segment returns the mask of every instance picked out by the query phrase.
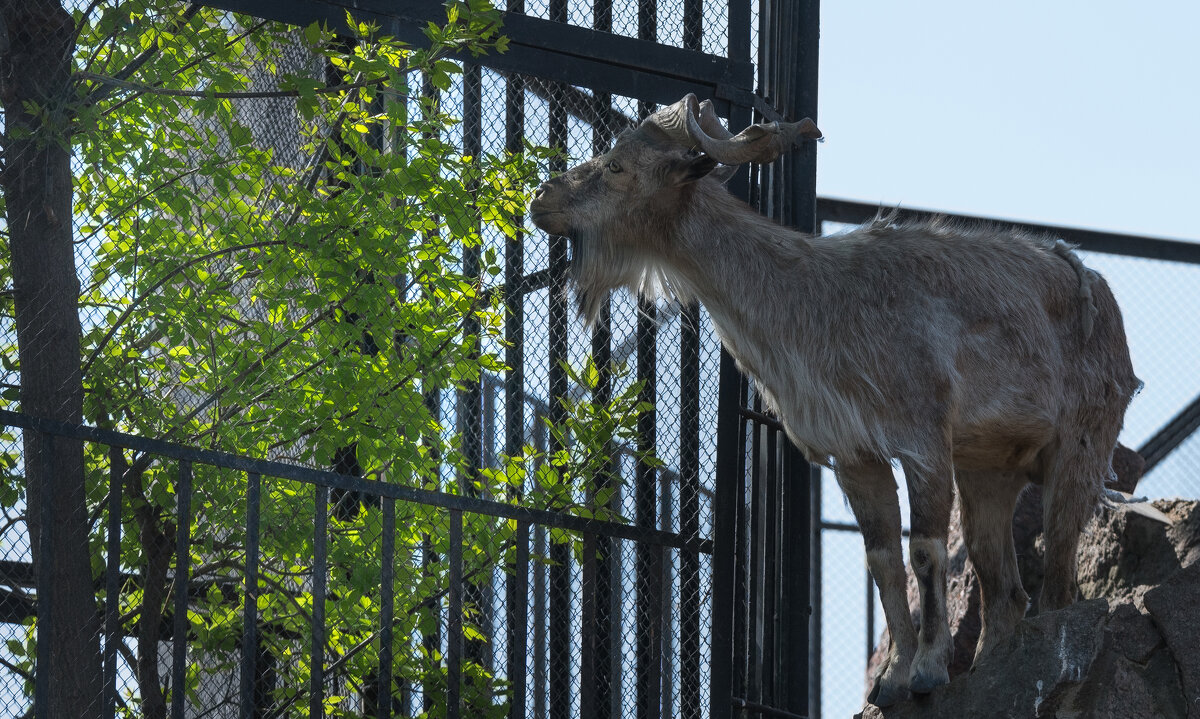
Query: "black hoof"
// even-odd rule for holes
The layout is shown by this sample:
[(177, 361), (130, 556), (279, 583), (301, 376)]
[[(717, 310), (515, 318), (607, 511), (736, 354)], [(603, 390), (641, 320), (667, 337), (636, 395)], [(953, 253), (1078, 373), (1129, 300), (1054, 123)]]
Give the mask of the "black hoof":
[(887, 708), (907, 698), (908, 690), (902, 687), (890, 686), (892, 687), (886, 687), (881, 684), (877, 684), (868, 698), (869, 703), (881, 708)]
[(923, 695), (928, 694), (938, 687), (949, 683), (948, 674), (944, 671), (940, 674), (933, 674), (915, 673), (911, 679), (909, 689), (914, 695)]

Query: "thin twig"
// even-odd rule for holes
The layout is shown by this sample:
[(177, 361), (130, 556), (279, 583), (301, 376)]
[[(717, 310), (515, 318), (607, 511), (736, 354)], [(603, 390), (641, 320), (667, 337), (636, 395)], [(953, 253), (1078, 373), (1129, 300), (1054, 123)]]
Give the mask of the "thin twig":
[[(161, 88), (88, 72), (75, 73), (77, 78), (96, 82), (106, 86), (137, 92), (141, 95), (147, 94), (176, 97), (197, 98), (245, 99), (297, 97), (301, 96), (301, 92), (295, 89), (255, 91), (220, 91), (171, 89)], [(312, 94), (331, 94), (383, 84), (390, 79), (386, 76), (333, 86), (325, 86), (311, 90)], [(385, 93), (403, 99), (407, 99), (407, 95), (399, 93)]]
[(192, 259), (174, 268), (140, 296), (134, 299), (105, 335), (97, 347), (92, 351), (82, 368), (82, 373), (86, 376), (90, 368), (100, 355), (117, 331), (144, 299), (151, 296), (172, 278), (193, 265), (213, 259), (220, 256), (244, 250), (261, 248), (286, 244), (286, 240), (266, 240), (258, 242), (249, 243), (211, 252)]
[[(113, 83), (123, 82), (135, 73), (159, 52), (157, 42), (138, 55), (117, 73), (115, 77), (107, 78), (113, 82), (103, 84), (89, 95), (82, 103), (84, 107), (92, 107), (113, 92)], [(200, 11), (201, 6), (197, 4), (191, 4), (184, 11), (172, 24), (170, 32), (177, 33), (193, 17)], [(76, 74), (77, 77), (104, 77), (88, 72)]]
[[(215, 51), (209, 51), (175, 69), (169, 77), (176, 77), (215, 55)], [(253, 34), (265, 26), (269, 21), (263, 20), (238, 35), (234, 36), (225, 43), (226, 48)], [(119, 101), (104, 110), (102, 114), (107, 115), (112, 113), (141, 96), (140, 94), (134, 94)], [(162, 79), (153, 84), (154, 88), (162, 87), (166, 80)]]

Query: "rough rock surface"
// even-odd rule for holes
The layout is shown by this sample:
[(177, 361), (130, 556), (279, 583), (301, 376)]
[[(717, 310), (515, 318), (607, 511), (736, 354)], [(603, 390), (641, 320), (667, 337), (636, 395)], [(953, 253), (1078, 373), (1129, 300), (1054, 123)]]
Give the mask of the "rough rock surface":
[(1194, 564), (1176, 572), (1163, 583), (1145, 593), (1144, 604), (1161, 632), (1178, 668), (1189, 719), (1200, 719), (1200, 564)]
[[(884, 710), (868, 705), (861, 717), (1003, 717), (1044, 716), (1200, 719), (1200, 501), (1160, 500), (1151, 505), (1169, 518), (1169, 524), (1128, 509), (1102, 509), (1089, 524), (1080, 547), (1078, 576), (1082, 601), (1059, 612), (1026, 619), (1016, 636), (973, 670), (970, 666), (979, 629), (979, 587), (956, 522), (950, 537), (947, 601), (955, 654), (950, 667), (951, 683), (929, 695)], [(1026, 591), (1035, 598), (1041, 583), (1041, 496), (1033, 486), (1021, 497), (1014, 522), (1014, 536)], [(1115, 458), (1120, 491), (1132, 492), (1142, 465), (1138, 456)], [(868, 669), (868, 683), (889, 642), (886, 630)], [(909, 597), (916, 621), (916, 585), (910, 581)], [(1078, 669), (1049, 675), (1053, 663)]]
[(1094, 600), (1024, 621), (1011, 639), (997, 648), (980, 666), (924, 697), (883, 709), (868, 704), (861, 716), (865, 719), (906, 719), (910, 717), (957, 719), (965, 717), (997, 717), (1050, 716), (1075, 697), (1080, 680), (1088, 675), (1104, 643), (1104, 626), (1108, 612), (1105, 600)]

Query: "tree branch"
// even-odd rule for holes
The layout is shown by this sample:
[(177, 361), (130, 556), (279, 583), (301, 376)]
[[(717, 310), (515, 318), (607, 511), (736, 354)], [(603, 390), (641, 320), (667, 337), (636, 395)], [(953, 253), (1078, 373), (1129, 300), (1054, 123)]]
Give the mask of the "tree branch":
[(117, 331), (144, 299), (152, 295), (161, 288), (172, 278), (191, 266), (225, 255), (244, 250), (255, 249), (286, 244), (286, 240), (265, 240), (260, 242), (249, 243), (211, 252), (192, 259), (174, 268), (151, 287), (135, 299), (125, 310), (105, 335), (99, 344), (89, 355), (82, 368), (82, 374), (86, 376), (92, 365), (100, 355)]
[[(300, 97), (300, 91), (295, 89), (254, 91), (222, 91), (166, 89), (88, 72), (75, 73), (76, 78), (93, 81), (109, 87), (137, 92), (139, 96), (145, 94), (202, 99), (207, 98), (238, 99)], [(380, 85), (386, 82), (389, 78), (385, 76), (372, 79), (312, 89), (312, 94), (331, 94)], [(407, 94), (386, 92), (400, 99), (408, 99)]]
[[(135, 73), (159, 52), (157, 44), (153, 44), (136, 57), (113, 77), (108, 79), (117, 82), (122, 82)], [(113, 92), (113, 84), (103, 84), (83, 100), (82, 107), (92, 107)], [(201, 6), (196, 4), (189, 4), (182, 14), (173, 22), (170, 32), (175, 34), (193, 17), (200, 11)], [(77, 73), (76, 77), (86, 77), (93, 74), (85, 71), (84, 73)]]

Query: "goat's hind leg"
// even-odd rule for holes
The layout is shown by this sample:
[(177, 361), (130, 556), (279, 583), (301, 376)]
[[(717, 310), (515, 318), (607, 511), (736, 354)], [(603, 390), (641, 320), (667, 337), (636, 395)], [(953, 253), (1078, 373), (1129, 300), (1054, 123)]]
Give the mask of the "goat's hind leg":
[(868, 567), (878, 587), (892, 644), (885, 665), (875, 678), (867, 700), (880, 707), (889, 706), (906, 697), (911, 663), (915, 654), (917, 640), (907, 604), (906, 581), (901, 544), (901, 523), (896, 483), (891, 467), (884, 462), (845, 466), (838, 469), (838, 480), (851, 506), (863, 535)]
[(1100, 437), (1093, 436), (1074, 441), (1066, 440), (1053, 457), (1045, 479), (1043, 500), (1045, 544), (1044, 579), (1038, 603), (1039, 612), (1056, 610), (1069, 605), (1074, 601), (1077, 590), (1076, 577), (1076, 555), (1081, 532), (1095, 510), (1103, 489), (1103, 482), (1111, 470), (1111, 447), (1115, 445), (1115, 431)]
[(980, 582), (982, 601), (982, 628), (977, 645), (974, 659), (976, 663), (1006, 637), (1011, 636), (1027, 610), (1028, 600), (1019, 575), (1012, 531), (1012, 520), (1017, 498), (1028, 480), (1024, 473), (1000, 471), (958, 471), (955, 476), (961, 503), (962, 524), (969, 555)]

